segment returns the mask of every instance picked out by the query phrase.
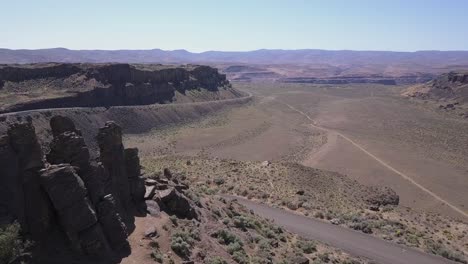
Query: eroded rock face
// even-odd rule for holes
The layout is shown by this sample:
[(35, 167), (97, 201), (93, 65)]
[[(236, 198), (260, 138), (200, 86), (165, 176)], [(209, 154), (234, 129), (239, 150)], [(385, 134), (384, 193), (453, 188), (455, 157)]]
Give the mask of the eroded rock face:
[[(0, 190), (2, 190), (0, 204), (0, 221), (12, 216), (20, 221), (23, 230), (39, 243), (50, 240), (49, 235), (62, 233), (66, 234), (68, 241), (60, 241), (63, 237), (55, 237), (57, 243), (69, 245), (72, 251), (90, 257), (107, 260), (125, 252), (129, 252), (128, 233), (124, 217), (133, 216), (136, 205), (144, 200), (145, 185), (141, 177), (140, 164), (137, 149), (128, 149), (124, 151), (121, 130), (114, 122), (108, 122), (100, 131), (98, 137), (101, 155), (97, 161), (91, 161), (88, 149), (79, 131), (69, 117), (52, 117), (51, 125), (54, 136), (46, 159), (48, 163), (44, 163), (42, 150), (37, 140), (33, 125), (29, 122), (14, 124), (9, 128), (7, 135), (0, 136)], [(126, 207), (121, 206), (124, 202)]]
[(109, 121), (111, 122), (106, 122), (104, 127), (99, 129), (97, 139), (100, 151), (100, 159), (105, 169), (108, 171), (112, 185), (112, 193), (117, 199), (116, 203), (122, 216), (125, 217), (129, 211), (131, 204), (131, 197), (129, 179), (128, 181), (125, 159), (124, 148), (122, 142), (122, 132), (120, 127), (115, 122)]
[(0, 67), (0, 89), (5, 86), (9, 86), (13, 90), (20, 87), (31, 92), (41, 88), (36, 84), (45, 79), (54, 80), (49, 86), (50, 91), (61, 95), (54, 98), (29, 101), (0, 107), (0, 113), (5, 112), (64, 107), (91, 107), (121, 105), (137, 105), (172, 102), (177, 92), (184, 93), (189, 90), (204, 88), (210, 91), (216, 91), (227, 88), (229, 84), (224, 74), (220, 74), (217, 69), (208, 66), (190, 65), (176, 67), (172, 66), (154, 65), (106, 64), (38, 64), (27, 67), (21, 65)]
[(39, 239), (45, 236), (51, 227), (53, 218), (50, 204), (46, 195), (40, 185), (39, 170), (44, 167), (43, 156), (42, 150), (36, 136), (34, 127), (31, 122), (14, 123), (8, 128), (7, 133), (9, 137), (11, 146), (18, 159), (18, 176), (19, 185), (17, 190), (22, 197), (18, 211), (22, 211), (24, 215), (20, 221), (23, 225), (25, 230), (31, 234), (34, 239)]
[(53, 136), (55, 137), (65, 132), (74, 132), (79, 135), (81, 135), (81, 131), (77, 130), (74, 123), (70, 118), (58, 115), (51, 118), (50, 123), (51, 128)]
[(90, 170), (90, 156), (89, 151), (85, 144), (83, 137), (75, 132), (65, 131), (65, 132), (55, 135), (50, 145), (50, 151), (46, 157), (47, 161), (52, 164), (56, 164), (67, 163), (78, 168), (80, 172), (85, 173)]
[(138, 148), (127, 148), (124, 152), (125, 156), (125, 160), (126, 172), (130, 186), (130, 192), (131, 198), (133, 203), (137, 206), (141, 205), (142, 201), (143, 203), (146, 190), (144, 180), (140, 177), (141, 173), (141, 169), (140, 160), (138, 154)]
[(19, 171), (17, 156), (10, 144), (8, 135), (0, 136), (0, 207), (4, 209), (0, 209), (0, 224), (3, 220), (8, 221), (11, 217), (24, 218), (22, 211), (17, 209), (23, 206), (22, 205), (23, 194), (22, 191), (18, 192), (21, 185), (17, 176)]

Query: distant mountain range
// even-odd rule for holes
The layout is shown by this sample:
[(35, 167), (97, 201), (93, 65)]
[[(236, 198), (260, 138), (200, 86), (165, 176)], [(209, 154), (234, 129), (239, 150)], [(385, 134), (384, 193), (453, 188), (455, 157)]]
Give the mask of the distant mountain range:
[(143, 50), (71, 50), (63, 48), (52, 48), (54, 49), (22, 50), (0, 49), (0, 64), (17, 64), (57, 62), (62, 63), (132, 63), (181, 64), (204, 64), (216, 67), (233, 81), (272, 81), (295, 82), (330, 83), (351, 83), (358, 82), (383, 83), (387, 84), (394, 83), (403, 84), (425, 82), (440, 74), (452, 71), (468, 70), (468, 51), (428, 51), (406, 52), (378, 51), (357, 51), (343, 50), (339, 51), (311, 49), (297, 50), (260, 50), (236, 52), (214, 51), (194, 53), (183, 50), (166, 51), (161, 49)]
[(468, 51), (428, 51), (406, 52), (376, 51), (358, 51), (342, 50), (338, 51), (311, 49), (297, 50), (269, 50), (265, 49), (252, 51), (233, 52), (217, 51), (210, 51), (199, 53), (194, 53), (183, 50), (166, 51), (161, 49), (143, 50), (71, 50), (63, 48), (51, 48), (53, 49), (23, 50), (0, 49), (0, 63), (4, 64), (19, 63), (60, 62), (89, 62), (93, 63), (106, 62), (147, 63), (207, 63), (212, 64), (227, 63), (258, 64), (325, 64), (338, 66), (347, 65), (382, 64), (393, 64), (436, 65), (440, 67), (451, 66), (468, 65)]

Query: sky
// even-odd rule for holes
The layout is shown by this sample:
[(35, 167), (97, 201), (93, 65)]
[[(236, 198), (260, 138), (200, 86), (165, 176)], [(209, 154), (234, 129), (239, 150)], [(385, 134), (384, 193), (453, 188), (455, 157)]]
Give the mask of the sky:
[(72, 49), (149, 49), (158, 48), (166, 50), (185, 49), (194, 52), (213, 50), (228, 51), (240, 51), (264, 49), (390, 50), (395, 51), (436, 50), (468, 50), (468, 1), (463, 0), (279, 0), (79, 0), (0, 0), (0, 48), (21, 49), (33, 49), (62, 47)]

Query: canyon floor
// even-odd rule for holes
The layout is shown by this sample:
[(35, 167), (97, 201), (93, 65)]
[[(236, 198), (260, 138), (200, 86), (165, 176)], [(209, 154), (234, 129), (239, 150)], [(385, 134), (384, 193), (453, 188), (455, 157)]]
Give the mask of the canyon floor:
[(462, 219), (466, 216), (468, 201), (467, 191), (468, 151), (465, 147), (468, 143), (468, 120), (449, 116), (430, 104), (414, 103), (399, 96), (400, 86), (368, 85), (349, 85), (343, 86), (292, 84), (238, 84), (237, 88), (252, 93), (255, 99), (246, 106), (233, 108), (205, 118), (199, 122), (189, 122), (183, 125), (170, 126), (143, 134), (131, 134), (126, 138), (127, 144), (139, 148), (143, 156), (163, 155), (183, 155), (216, 157), (247, 161), (293, 161), (308, 166), (342, 173), (365, 185), (381, 185), (393, 188), (400, 196), (400, 204), (414, 209), (438, 213)]
[[(246, 197), (312, 217), (336, 222), (341, 225), (365, 232), (359, 222), (371, 227), (373, 235), (396, 243), (417, 248), (461, 262), (468, 251), (466, 229), (468, 198), (467, 194), (468, 151), (465, 147), (468, 143), (468, 120), (455, 116), (431, 102), (415, 101), (401, 97), (400, 92), (407, 87), (370, 84), (345, 85), (280, 84), (274, 83), (235, 84), (236, 88), (252, 94), (254, 99), (247, 104), (226, 109), (193, 122), (177, 123), (142, 133), (127, 134), (125, 141), (127, 145), (139, 148), (147, 172), (159, 171), (165, 167), (181, 169), (196, 187), (208, 193), (227, 193)], [(369, 211), (352, 193), (367, 193), (363, 186), (384, 186), (392, 188), (400, 197), (400, 205), (394, 209), (384, 209), (377, 213)], [(311, 197), (296, 197), (298, 191), (304, 191)], [(212, 183), (220, 178), (223, 186)], [(310, 167), (323, 170), (310, 173)], [(272, 162), (266, 170), (263, 164)], [(337, 176), (326, 171), (339, 172)]]

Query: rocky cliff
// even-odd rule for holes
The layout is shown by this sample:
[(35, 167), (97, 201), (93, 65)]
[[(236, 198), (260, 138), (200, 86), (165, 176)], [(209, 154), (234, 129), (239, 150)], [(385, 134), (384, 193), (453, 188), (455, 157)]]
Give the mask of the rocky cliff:
[(437, 78), (424, 84), (414, 86), (410, 87), (405, 91), (403, 93), (404, 96), (413, 97), (423, 99), (438, 100), (442, 100), (446, 101), (455, 100), (461, 103), (468, 103), (468, 72), (449, 72), (441, 75)]
[(193, 65), (177, 66), (114, 64), (53, 64), (9, 65), (0, 66), (0, 113), (37, 109), (51, 108), (113, 106), (118, 105), (145, 105), (149, 104), (174, 102), (178, 95), (185, 95), (191, 91), (203, 91), (209, 94), (215, 94), (232, 98), (241, 95), (232, 88), (224, 75), (219, 73), (217, 69), (206, 66)]
[(129, 254), (130, 249), (127, 239), (128, 234), (133, 228), (133, 216), (145, 213), (145, 184), (140, 172), (140, 166), (137, 149), (125, 149), (122, 143), (122, 135), (120, 127), (113, 122), (108, 122), (98, 132), (97, 139), (101, 155), (95, 160), (91, 160), (89, 151), (80, 132), (68, 117), (56, 116), (51, 119), (50, 124), (53, 136), (48, 153), (44, 154), (36, 136), (35, 129), (31, 122), (23, 122), (12, 124), (5, 135), (0, 137), (0, 219), (3, 224), (15, 220), (19, 222), (25, 235), (36, 242), (34, 263), (71, 263), (72, 260), (81, 263), (86, 263), (91, 260), (106, 263), (116, 262), (122, 255)]

